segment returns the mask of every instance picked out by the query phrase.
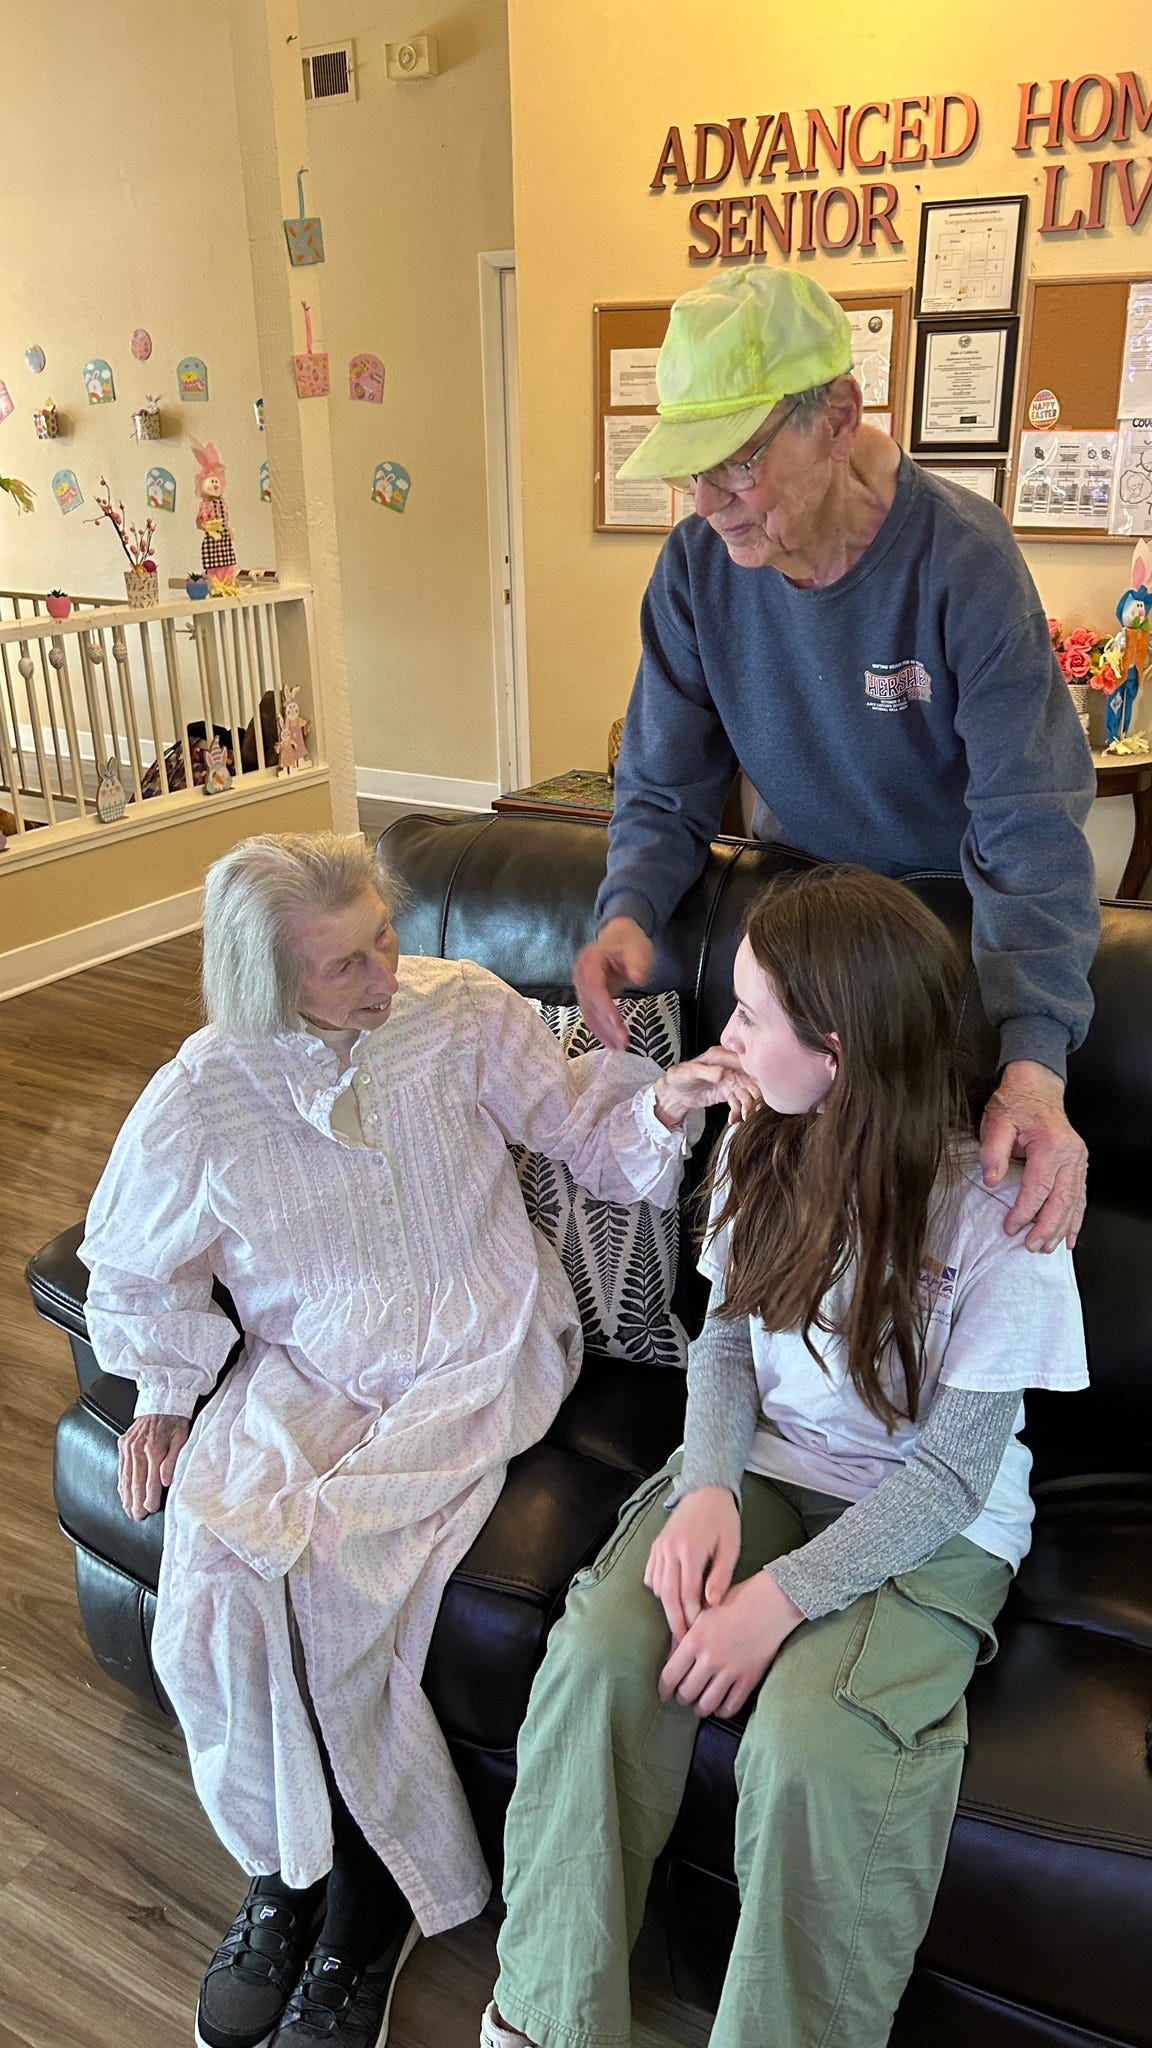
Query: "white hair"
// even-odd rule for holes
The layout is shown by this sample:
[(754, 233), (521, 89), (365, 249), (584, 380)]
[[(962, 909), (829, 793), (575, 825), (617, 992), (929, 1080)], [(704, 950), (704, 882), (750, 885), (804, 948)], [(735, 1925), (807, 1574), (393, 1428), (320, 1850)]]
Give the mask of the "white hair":
[(246, 1043), (297, 1028), (302, 967), (292, 927), (299, 916), (346, 910), (371, 888), (389, 911), (396, 905), (397, 886), (361, 836), (326, 833), (263, 834), (239, 843), (208, 869), (204, 889), (202, 992), (206, 1016), (225, 1039)]
[(799, 431), (810, 432), (818, 419), (828, 410), (833, 380), (794, 395), (792, 402), (796, 410), (790, 415), (790, 421)]

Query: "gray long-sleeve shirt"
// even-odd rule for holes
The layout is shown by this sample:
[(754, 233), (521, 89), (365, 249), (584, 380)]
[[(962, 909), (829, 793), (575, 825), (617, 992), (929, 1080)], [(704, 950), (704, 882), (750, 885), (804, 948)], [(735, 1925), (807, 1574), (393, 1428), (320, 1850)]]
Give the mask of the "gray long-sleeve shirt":
[(975, 494), (924, 472), (902, 455), (894, 502), (877, 536), (853, 568), (824, 589), (798, 589), (772, 568), (740, 569), (703, 518), (679, 523), (661, 551), (642, 609), (642, 654), (618, 765), (607, 874), (597, 899), (597, 924), (622, 913), (650, 932), (664, 923), (700, 871), (738, 763), (763, 798), (756, 829), (821, 859), (855, 862), (887, 874), (961, 871), (973, 898), (973, 949), (985, 1010), (1000, 1034), (1002, 1061), (1033, 1058), (1063, 1076), (1068, 1051), (1082, 1042), (1092, 1011), (1086, 975), (1098, 940), (1099, 915), (1092, 859), (1082, 828), (1096, 787), (1091, 760), (1051, 647), (1042, 605), (1002, 512)]
[[(839, 1610), (901, 1572), (912, 1570), (972, 1524), (988, 1497), (1019, 1414), (1021, 1391), (979, 1392), (941, 1386), (905, 1463), (870, 1493), (848, 1506), (831, 1525), (768, 1567), (783, 1591), (809, 1620)], [(669, 1511), (692, 1490), (721, 1485), (741, 1500), (741, 1484), (761, 1406), (747, 1317), (730, 1323), (716, 1318), (715, 1294), (704, 1329), (689, 1351), (689, 1395), (682, 1466), (666, 1502)]]

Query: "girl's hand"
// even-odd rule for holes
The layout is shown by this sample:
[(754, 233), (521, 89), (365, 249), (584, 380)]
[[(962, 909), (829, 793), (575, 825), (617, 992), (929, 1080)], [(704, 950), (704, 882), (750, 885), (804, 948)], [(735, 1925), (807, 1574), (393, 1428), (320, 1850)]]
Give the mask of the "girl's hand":
[(178, 1454), (187, 1440), (191, 1426), (190, 1419), (175, 1415), (151, 1414), (137, 1418), (118, 1440), (118, 1490), (124, 1510), (133, 1520), (142, 1520), (159, 1509), (164, 1489), (171, 1483)]
[(674, 1648), (661, 1673), (658, 1692), (665, 1702), (675, 1697), (682, 1705), (691, 1706), (700, 1719), (716, 1713), (728, 1717), (736, 1713), (773, 1662), (784, 1640), (805, 1617), (781, 1590), (769, 1571), (761, 1571), (731, 1590), (718, 1608), (705, 1608)]
[(741, 1532), (740, 1515), (733, 1494), (721, 1486), (696, 1489), (679, 1502), (650, 1550), (643, 1581), (662, 1603), (674, 1645), (679, 1645), (700, 1614), (704, 1603), (717, 1607), (728, 1591), (739, 1553)]
[(760, 1095), (754, 1084), (744, 1072), (736, 1056), (724, 1047), (715, 1046), (695, 1059), (683, 1062), (666, 1071), (656, 1084), (654, 1105), (657, 1118), (670, 1130), (679, 1129), (691, 1109), (706, 1108), (722, 1102), (729, 1104), (729, 1123), (739, 1122), (760, 1102)]

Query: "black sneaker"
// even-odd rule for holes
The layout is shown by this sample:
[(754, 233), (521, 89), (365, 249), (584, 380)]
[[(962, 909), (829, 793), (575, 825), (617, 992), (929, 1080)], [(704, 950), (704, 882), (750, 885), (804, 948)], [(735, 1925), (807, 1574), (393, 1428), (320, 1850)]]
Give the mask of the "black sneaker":
[(323, 1901), (322, 1884), (298, 1895), (298, 1902), (258, 1891), (255, 1879), (240, 1910), (216, 1952), (202, 1982), (197, 2011), (195, 2037), (197, 2048), (265, 2048), (286, 2008), (312, 1942)]
[(334, 1947), (318, 1941), (312, 1952), (273, 2039), (272, 2048), (311, 2048), (314, 2043), (326, 2043), (328, 2048), (385, 2048), (392, 2000), (398, 1975), (420, 1936), (414, 1920), (407, 1916), (379, 1958), (368, 1968), (359, 1968), (342, 1958)]

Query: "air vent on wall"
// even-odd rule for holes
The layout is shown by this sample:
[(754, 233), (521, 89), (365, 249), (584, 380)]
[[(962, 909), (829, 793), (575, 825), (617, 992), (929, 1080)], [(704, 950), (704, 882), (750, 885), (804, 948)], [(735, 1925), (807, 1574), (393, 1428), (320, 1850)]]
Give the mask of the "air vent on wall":
[(356, 78), (353, 42), (347, 42), (303, 51), (302, 62), (305, 100), (311, 102), (356, 99)]

